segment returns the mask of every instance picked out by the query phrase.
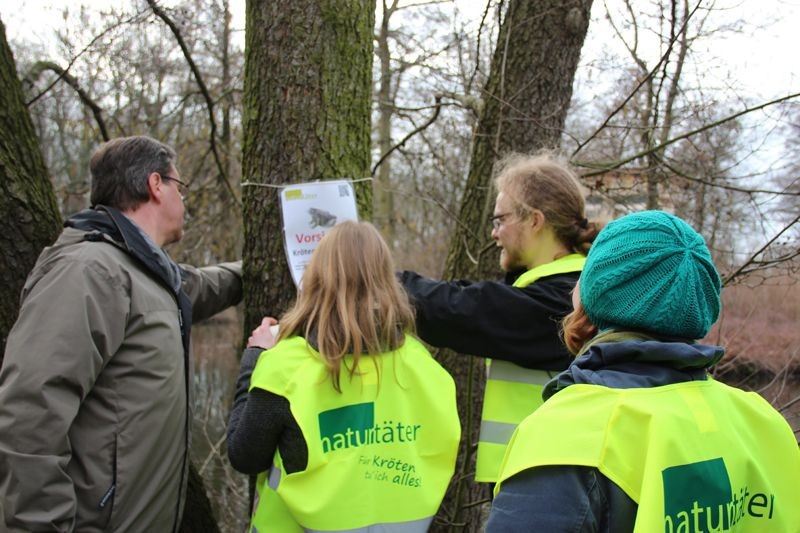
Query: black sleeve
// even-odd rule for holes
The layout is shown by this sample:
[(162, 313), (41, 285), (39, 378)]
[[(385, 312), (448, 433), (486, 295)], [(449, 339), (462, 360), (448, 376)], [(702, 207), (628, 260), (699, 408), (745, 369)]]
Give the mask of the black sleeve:
[(276, 450), (280, 444), (285, 469), (289, 472), (305, 469), (307, 462), (307, 449), (298, 426), (291, 413), (288, 399), (259, 388), (248, 391), (252, 372), (262, 350), (258, 348), (249, 348), (243, 353), (239, 377), (237, 381), (235, 397), (227, 429), (227, 446), (229, 459), (234, 469), (245, 474), (255, 475), (270, 468)]
[(546, 370), (564, 370), (572, 360), (560, 338), (559, 325), (562, 318), (572, 310), (571, 293), (580, 273), (561, 274), (542, 278), (525, 288), (517, 288), (505, 283), (492, 281), (470, 282), (465, 281), (447, 282), (428, 279), (413, 272), (405, 271), (398, 275), (416, 309), (418, 334), (426, 342), (434, 346), (450, 348), (459, 352), (509, 361), (524, 367)]

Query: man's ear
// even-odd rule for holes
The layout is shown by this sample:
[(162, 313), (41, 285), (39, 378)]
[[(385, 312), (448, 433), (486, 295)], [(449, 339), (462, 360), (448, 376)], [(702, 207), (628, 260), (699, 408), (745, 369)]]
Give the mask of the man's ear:
[(528, 218), (528, 222), (534, 231), (540, 231), (544, 226), (546, 221), (544, 213), (540, 210), (536, 209), (533, 209)]
[(164, 193), (163, 189), (165, 185), (164, 181), (158, 172), (153, 172), (149, 174), (147, 184), (148, 182), (148, 187), (150, 199), (155, 201), (160, 202)]

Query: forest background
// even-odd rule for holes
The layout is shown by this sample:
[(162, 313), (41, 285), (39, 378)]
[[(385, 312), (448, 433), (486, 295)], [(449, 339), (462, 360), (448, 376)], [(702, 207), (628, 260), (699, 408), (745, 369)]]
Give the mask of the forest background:
[[(227, 314), (194, 331), (196, 409), (194, 458), (222, 531), (240, 531), (247, 520), (248, 480), (231, 471), (224, 454), (224, 431), (242, 335), (262, 311), (278, 315), (291, 299), (276, 273), (284, 261), (275, 188), (260, 185), (335, 178), (370, 179), (359, 186), (362, 216), (380, 227), (400, 266), (434, 276), (497, 275), (486, 216), (491, 163), (505, 151), (557, 146), (582, 173), (590, 218), (610, 218), (645, 208), (665, 208), (685, 218), (705, 236), (725, 281), (723, 316), (708, 338), (728, 348), (726, 359), (715, 371), (719, 378), (764, 394), (797, 430), (800, 425), (798, 256), (800, 252), (800, 166), (794, 153), (800, 145), (800, 66), (790, 56), (800, 45), (798, 2), (577, 0), (482, 2), (419, 1), (277, 2), (269, 27), (276, 34), (320, 5), (336, 6), (368, 34), (359, 52), (351, 54), (335, 42), (320, 52), (336, 70), (366, 68), (369, 88), (352, 107), (366, 116), (367, 129), (351, 143), (367, 147), (353, 166), (261, 164), (258, 140), (246, 123), (255, 90), (246, 81), (246, 62), (273, 43), (256, 47), (258, 3), (221, 0), (145, 1), (121, 5), (103, 1), (64, 7), (54, 2), (4, 2), (0, 9), (24, 98), (62, 218), (88, 205), (88, 158), (104, 138), (148, 133), (178, 149), (180, 173), (190, 182), (186, 237), (169, 251), (177, 260), (202, 265), (245, 255), (252, 287), (265, 287), (238, 312)], [(460, 473), (436, 522), (441, 529), (477, 529), (486, 495), (469, 483), (470, 451), (461, 450)], [(556, 24), (550, 16), (575, 29), (575, 64), (565, 66), (538, 43), (510, 32), (512, 13), (526, 13), (533, 29), (546, 36)], [(460, 403), (480, 397), (481, 380), (473, 373), (461, 377), (469, 386)], [(534, 57), (531, 72), (519, 73), (514, 50)], [(291, 70), (292, 50), (275, 57), (273, 68)], [(517, 105), (514, 97), (540, 85), (539, 95)], [(505, 118), (491, 122), (499, 102)], [(488, 160), (479, 146), (491, 139)]]

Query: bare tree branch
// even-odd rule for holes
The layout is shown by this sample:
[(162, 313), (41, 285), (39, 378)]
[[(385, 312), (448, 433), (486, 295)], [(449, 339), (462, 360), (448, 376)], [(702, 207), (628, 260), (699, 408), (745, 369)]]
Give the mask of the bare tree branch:
[(389, 102), (378, 102), (379, 104), (384, 105), (399, 113), (402, 112), (416, 112), (434, 109), (439, 105), (443, 107), (452, 106), (463, 108), (466, 108), (464, 104), (459, 98), (464, 98), (454, 94), (443, 93), (442, 97), (452, 97), (456, 102), (443, 102), (439, 104), (428, 105), (419, 107), (406, 107), (393, 104)]
[(405, 9), (434, 5), (451, 3), (453, 0), (429, 0), (427, 1), (421, 1), (416, 3), (412, 3), (400, 6), (396, 5), (397, 3), (396, 1), (394, 10), (397, 11)]
[(93, 115), (97, 123), (103, 140), (108, 141), (110, 139), (100, 106), (83, 90), (75, 77), (69, 74), (57, 64), (51, 61), (38, 61), (29, 70), (25, 77), (24, 82), (33, 85), (43, 71), (50, 70), (58, 75), (56, 81), (62, 80), (68, 84), (78, 95), (82, 103), (91, 109)]
[(692, 176), (682, 171), (675, 166), (669, 163), (662, 157), (656, 155), (656, 159), (668, 169), (676, 175), (686, 180), (721, 189), (750, 194), (769, 194), (779, 196), (800, 196), (800, 190), (796, 191), (785, 189), (781, 191), (751, 188), (738, 187), (722, 182), (715, 182)]
[(400, 148), (412, 137), (424, 130), (434, 123), (438, 117), (441, 109), (441, 95), (437, 95), (435, 98), (434, 111), (433, 115), (423, 124), (408, 134), (397, 144), (391, 148), (379, 158), (379, 159), (372, 168), (371, 172), (371, 176), (374, 176), (377, 169), (381, 164), (391, 153)]
[(214, 102), (199, 70), (195, 63), (178, 27), (165, 11), (158, 6), (155, 0), (147, 0), (148, 5), (150, 6), (154, 14), (163, 20), (175, 37), (194, 76), (200, 91), (205, 101), (208, 112), (210, 127), (209, 139), (211, 152), (212, 152), (219, 174), (219, 178), (223, 183), (230, 194), (232, 199), (239, 205), (239, 201), (232, 186), (229, 181), (218, 151), (216, 142), (217, 128), (214, 112)]
[(139, 12), (126, 19), (111, 25), (96, 36), (77, 54), (71, 59), (66, 68), (63, 69), (63, 74), (61, 75), (43, 90), (29, 101), (25, 103), (26, 107), (29, 107), (50, 91), (58, 82), (72, 67), (80, 56), (90, 49), (93, 45), (111, 31), (119, 27), (129, 23), (135, 20), (141, 16), (143, 12)]
[(747, 108), (734, 114), (685, 133), (646, 150), (609, 164), (597, 164), (585, 162), (573, 162), (574, 165), (585, 168), (593, 168), (598, 169), (581, 175), (584, 177), (590, 177), (603, 174), (611, 170), (617, 169), (630, 162), (648, 155), (652, 153), (657, 153), (664, 148), (674, 143), (738, 118), (746, 114), (763, 109), (776, 104), (800, 97), (800, 93), (794, 93), (789, 95), (757, 105), (757, 106)]
[[(578, 146), (571, 155), (572, 158), (579, 152), (607, 126), (613, 117), (617, 115), (648, 81), (650, 81), (656, 73), (671, 55), (672, 48), (679, 37), (686, 32), (689, 22), (694, 14), (700, 6), (699, 2), (685, 19), (683, 24), (680, 29), (670, 41), (667, 49), (658, 62), (634, 88), (626, 98), (610, 113), (599, 127), (581, 143)], [(631, 51), (630, 47), (623, 41), (626, 47)], [(619, 35), (618, 29), (612, 25)], [(634, 57), (638, 64), (637, 56)], [(644, 64), (639, 65), (644, 69)]]
[(755, 259), (787, 231), (800, 221), (800, 215), (798, 215), (792, 222), (787, 225), (763, 246), (757, 251), (735, 271), (724, 278), (723, 285), (727, 285), (749, 265), (755, 262)]
[(483, 12), (477, 32), (476, 56), (475, 63), (475, 67), (472, 72), (466, 86), (466, 91), (467, 95), (471, 92), (472, 86), (480, 66), (481, 39), (483, 30), (491, 5), (491, 0), (486, 0), (486, 6)]

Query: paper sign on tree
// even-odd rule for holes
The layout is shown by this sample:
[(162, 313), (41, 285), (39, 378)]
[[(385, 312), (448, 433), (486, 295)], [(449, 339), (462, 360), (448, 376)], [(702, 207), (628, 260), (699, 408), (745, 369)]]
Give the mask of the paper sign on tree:
[(351, 182), (346, 180), (338, 180), (297, 184), (283, 188), (280, 195), (283, 220), (285, 249), (291, 274), (296, 286), (300, 287), (303, 274), (312, 254), (320, 240), (334, 225), (345, 220), (358, 220), (354, 189)]

